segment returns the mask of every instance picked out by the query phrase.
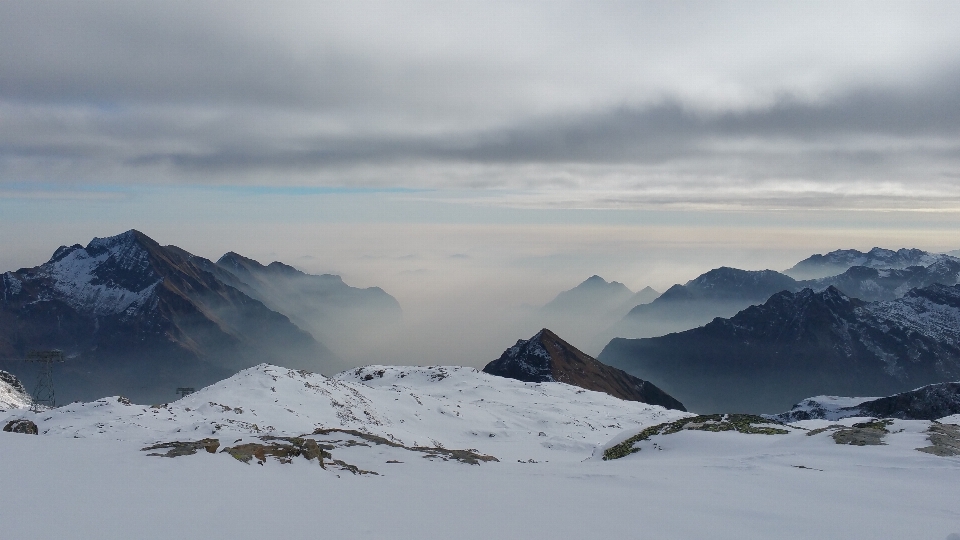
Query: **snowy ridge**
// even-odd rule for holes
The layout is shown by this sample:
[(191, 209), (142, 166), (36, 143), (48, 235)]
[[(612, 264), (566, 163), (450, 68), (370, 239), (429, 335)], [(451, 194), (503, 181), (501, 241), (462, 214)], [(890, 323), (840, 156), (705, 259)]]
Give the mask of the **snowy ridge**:
[(152, 407), (134, 404), (115, 396), (87, 403), (76, 403), (30, 417), (44, 435), (131, 440), (142, 444), (174, 440), (198, 440), (209, 436), (229, 440), (256, 435), (299, 436), (320, 429), (353, 429), (410, 446), (474, 449), (501, 459), (581, 460), (591, 455), (595, 447), (622, 431), (681, 418), (687, 413), (620, 399), (561, 383), (526, 383), (485, 374), (473, 368), (370, 366), (345, 372), (333, 377), (261, 364), (170, 404)]
[(936, 301), (918, 291), (907, 295), (897, 300), (872, 304), (859, 308), (864, 313), (873, 316), (887, 329), (894, 326), (903, 328), (938, 341), (960, 342), (960, 288), (935, 285), (923, 290), (936, 293)]
[(24, 409), (30, 407), (33, 401), (23, 385), (16, 376), (5, 371), (0, 370), (0, 411), (5, 411), (13, 409)]
[(790, 411), (774, 415), (762, 415), (768, 418), (787, 423), (807, 420), (818, 419), (834, 421), (845, 418), (861, 416), (860, 410), (856, 407), (865, 402), (879, 399), (876, 397), (851, 397), (829, 396), (815, 396), (806, 399), (793, 406)]
[[(58, 294), (58, 298), (79, 311), (101, 316), (126, 312), (131, 315), (141, 308), (148, 306), (156, 287), (163, 281), (150, 270), (149, 253), (138, 245), (132, 231), (111, 238), (94, 238), (86, 249), (78, 248), (41, 266), (38, 277), (49, 277), (53, 282), (53, 288)], [(129, 290), (109, 280), (100, 279), (96, 270), (109, 261), (121, 270), (156, 278), (153, 282), (139, 290)]]
[(814, 255), (798, 263), (784, 273), (800, 279), (824, 277), (840, 272), (855, 266), (860, 266), (878, 269), (902, 269), (914, 266), (928, 266), (939, 262), (958, 259), (948, 254), (931, 253), (918, 249), (903, 248), (896, 251), (876, 247), (865, 253), (855, 249), (845, 250), (837, 250), (824, 254)]

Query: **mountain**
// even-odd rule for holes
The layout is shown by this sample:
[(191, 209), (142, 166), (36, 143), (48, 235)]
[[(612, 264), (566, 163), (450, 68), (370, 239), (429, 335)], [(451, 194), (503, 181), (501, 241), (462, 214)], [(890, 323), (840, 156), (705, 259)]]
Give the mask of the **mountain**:
[(893, 300), (902, 296), (911, 289), (927, 287), (934, 284), (953, 285), (960, 282), (960, 259), (941, 258), (926, 266), (911, 266), (900, 269), (879, 269), (866, 266), (854, 266), (839, 275), (799, 282), (798, 285), (816, 290), (822, 290), (831, 285), (836, 287), (848, 295), (867, 301)]
[(30, 406), (32, 402), (31, 396), (18, 378), (14, 375), (5, 371), (0, 371), (0, 411), (5, 411), (11, 409), (17, 409), (26, 408)]
[(615, 281), (608, 282), (598, 275), (593, 275), (572, 289), (559, 293), (556, 298), (543, 307), (544, 311), (552, 312), (603, 313), (611, 310), (619, 306), (634, 296), (633, 292), (623, 284)]
[(527, 382), (561, 382), (594, 391), (603, 392), (624, 400), (642, 402), (676, 410), (687, 411), (681, 403), (650, 383), (630, 375), (623, 371), (604, 364), (580, 351), (547, 329), (543, 329), (528, 340), (518, 340), (516, 344), (505, 351), (500, 358), (486, 365), (482, 372)]
[(339, 356), (362, 355), (374, 344), (396, 337), (402, 318), (402, 310), (396, 299), (378, 287), (360, 289), (345, 284), (339, 275), (311, 275), (279, 262), (273, 262), (265, 266), (256, 261), (230, 251), (217, 261), (216, 266), (237, 277), (235, 286), (249, 296), (262, 302), (271, 309), (287, 316), (297, 325), (334, 350)]
[(751, 271), (722, 267), (707, 272), (683, 285), (676, 284), (650, 303), (636, 306), (618, 323), (598, 337), (604, 344), (614, 337), (651, 337), (688, 329), (702, 325), (717, 317), (728, 317), (753, 304), (762, 302), (778, 291), (797, 289), (797, 282), (788, 276), (772, 270)]
[(841, 398), (830, 396), (818, 396), (806, 399), (795, 405), (791, 410), (771, 417), (782, 422), (792, 422), (813, 419), (837, 420), (844, 418), (870, 416), (880, 418), (895, 418), (909, 420), (935, 420), (960, 413), (960, 382), (949, 382), (929, 385), (913, 390), (881, 398)]
[(786, 291), (775, 294), (764, 304), (747, 308), (728, 320), (719, 318), (703, 327), (655, 338), (611, 340), (598, 359), (637, 376), (657, 381), (664, 389), (698, 412), (724, 411), (767, 412), (783, 410), (809, 395), (888, 395), (928, 384), (960, 379), (960, 285), (949, 287), (940, 284), (910, 291), (903, 297), (893, 301), (869, 303), (850, 297), (832, 286), (819, 293), (807, 288), (795, 293)]
[(875, 247), (868, 252), (864, 253), (854, 249), (846, 250), (838, 250), (825, 254), (817, 254), (801, 261), (784, 273), (796, 279), (815, 279), (839, 274), (854, 266), (861, 266), (880, 269), (901, 269), (913, 266), (928, 266), (938, 261), (957, 258), (946, 254), (936, 254), (917, 249), (911, 249), (905, 248), (894, 251)]
[(651, 287), (646, 286), (631, 297), (621, 305), (620, 310), (624, 315), (635, 307), (639, 305), (651, 303), (662, 294)]
[(69, 360), (54, 368), (57, 399), (61, 402), (119, 393), (141, 401), (169, 401), (178, 386), (203, 386), (266, 360), (292, 367), (326, 372), (341, 367), (332, 353), (285, 317), (225, 282), (230, 276), (206, 270), (213, 264), (174, 246), (163, 247), (139, 231), (131, 230), (114, 237), (95, 238), (87, 245), (61, 246), (46, 264), (2, 274), (3, 297), (0, 306), (0, 368), (28, 377), (36, 367), (18, 361), (31, 349), (59, 348), (65, 352)]
[(960, 282), (960, 259), (932, 256), (933, 262), (926, 266), (909, 266), (905, 268), (876, 268), (865, 266), (852, 266), (840, 274), (798, 282), (789, 276), (771, 270), (748, 271), (724, 267), (712, 270), (683, 285), (675, 285), (650, 304), (636, 306), (623, 319), (596, 339), (605, 343), (615, 337), (652, 337), (694, 328), (707, 323), (717, 317), (730, 317), (748, 306), (764, 302), (771, 294), (785, 290), (796, 292), (808, 287), (818, 292), (833, 286), (850, 296), (867, 301), (895, 300), (911, 289), (926, 287), (935, 284), (953, 285)]
[[(595, 274), (572, 289), (560, 293), (535, 314), (533, 324), (556, 328), (570, 340), (586, 347), (598, 333), (614, 324), (633, 308), (638, 305), (650, 302), (660, 294), (649, 286), (635, 293), (623, 284), (615, 281), (608, 282)], [(601, 346), (609, 340), (604, 340)]]

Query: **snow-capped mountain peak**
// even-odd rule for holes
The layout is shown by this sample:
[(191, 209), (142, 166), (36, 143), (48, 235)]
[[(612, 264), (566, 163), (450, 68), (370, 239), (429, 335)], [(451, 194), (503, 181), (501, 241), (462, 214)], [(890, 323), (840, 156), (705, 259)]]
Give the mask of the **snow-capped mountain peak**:
[(132, 230), (113, 237), (95, 238), (84, 248), (59, 248), (49, 262), (40, 267), (39, 277), (46, 277), (52, 280), (52, 287), (60, 299), (75, 309), (98, 316), (119, 314), (125, 312), (132, 313), (149, 304), (156, 287), (162, 280), (151, 267), (150, 253), (142, 244), (143, 234)]

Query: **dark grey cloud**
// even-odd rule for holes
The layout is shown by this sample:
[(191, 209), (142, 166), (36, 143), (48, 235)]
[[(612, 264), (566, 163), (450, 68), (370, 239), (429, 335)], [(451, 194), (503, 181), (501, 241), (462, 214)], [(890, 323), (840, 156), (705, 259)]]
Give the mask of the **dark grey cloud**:
[(6, 2), (0, 10), (0, 183), (221, 183), (569, 190), (561, 204), (630, 199), (703, 201), (760, 185), (772, 200), (784, 200), (806, 190), (821, 194), (835, 191), (861, 198), (902, 196), (908, 185), (953, 194), (960, 170), (960, 42), (952, 22), (960, 18), (957, 4), (786, 3), (690, 4), (679, 2), (542, 4), (438, 3), (289, 3), (273, 6), (200, 2)]

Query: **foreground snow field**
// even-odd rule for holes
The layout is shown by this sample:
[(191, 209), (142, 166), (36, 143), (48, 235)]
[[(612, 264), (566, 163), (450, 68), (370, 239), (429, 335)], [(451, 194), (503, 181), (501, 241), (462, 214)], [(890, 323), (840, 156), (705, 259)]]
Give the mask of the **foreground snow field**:
[[(915, 450), (928, 445), (925, 421), (894, 421), (880, 446), (836, 445), (829, 430), (809, 435), (809, 430), (836, 424), (850, 425), (863, 419), (801, 421), (784, 436), (686, 430), (636, 444), (642, 450), (618, 460), (602, 461), (602, 451), (643, 428), (692, 416), (555, 383), (531, 384), (490, 376), (469, 368), (367, 367), (328, 378), (262, 364), (164, 407), (128, 405), (115, 397), (35, 414), (21, 409), (6, 412), (5, 417), (35, 420), (40, 436), (0, 432), (0, 521), (3, 538), (482, 538), (943, 538), (960, 530), (960, 458), (935, 456)], [(287, 465), (273, 458), (242, 463), (226, 453), (199, 453), (172, 458), (148, 456), (141, 448), (158, 443), (216, 438), (222, 448), (263, 441), (262, 436), (289, 437), (314, 433), (319, 428), (327, 430), (312, 436), (333, 454), (321, 469), (317, 461), (295, 456)], [(470, 465), (428, 448), (439, 446), (498, 458)], [(345, 464), (378, 474), (353, 474)]]

